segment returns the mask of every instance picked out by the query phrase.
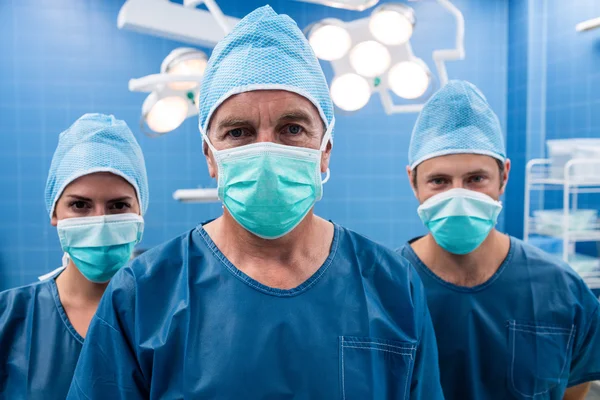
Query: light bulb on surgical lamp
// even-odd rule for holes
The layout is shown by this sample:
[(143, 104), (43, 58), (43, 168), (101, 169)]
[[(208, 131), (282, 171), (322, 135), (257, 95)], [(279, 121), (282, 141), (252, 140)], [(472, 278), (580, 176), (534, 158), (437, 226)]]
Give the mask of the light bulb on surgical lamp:
[(400, 45), (406, 43), (412, 36), (415, 23), (415, 15), (413, 9), (402, 4), (385, 4), (376, 9), (372, 14), (369, 23), (369, 28), (373, 36), (379, 41), (387, 45)]
[(143, 112), (143, 117), (146, 123), (151, 130), (158, 133), (165, 133), (174, 130), (180, 126), (186, 118), (188, 114), (188, 100), (183, 97), (173, 95), (159, 99), (155, 93), (151, 93), (145, 101), (142, 108)]
[(351, 37), (347, 30), (343, 27), (338, 25), (337, 20), (327, 19), (316, 25), (310, 30), (309, 39), (310, 44), (317, 57), (324, 60), (331, 61), (342, 58), (348, 51), (351, 45)]
[[(188, 75), (203, 75), (207, 65), (207, 58), (205, 54), (198, 50), (190, 48), (179, 48), (172, 51), (164, 60), (161, 67), (161, 71), (173, 75), (185, 76)], [(185, 81), (181, 82), (172, 82), (168, 84), (169, 88), (182, 91), (196, 88), (200, 83), (196, 81)]]
[(371, 78), (379, 75), (386, 71), (390, 67), (391, 57), (387, 48), (380, 43), (375, 41), (365, 41), (356, 45), (350, 52), (350, 64), (357, 73), (363, 76)]
[(368, 102), (371, 95), (371, 90), (369, 84), (366, 79), (356, 74), (350, 73), (339, 76), (334, 79), (331, 85), (331, 97), (336, 106), (345, 111), (355, 111), (365, 106)]
[(395, 64), (388, 72), (388, 85), (395, 94), (405, 99), (415, 99), (421, 97), (426, 91), (430, 84), (430, 74), (426, 67), (415, 61), (406, 61)]

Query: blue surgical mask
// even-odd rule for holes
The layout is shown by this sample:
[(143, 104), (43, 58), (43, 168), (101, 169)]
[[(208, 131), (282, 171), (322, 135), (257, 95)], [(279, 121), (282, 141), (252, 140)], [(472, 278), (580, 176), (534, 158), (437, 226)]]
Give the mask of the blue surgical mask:
[(130, 259), (135, 245), (141, 240), (144, 226), (144, 219), (135, 213), (63, 219), (59, 221), (57, 227), (62, 248), (67, 254), (85, 278), (96, 283), (108, 282), (120, 268), (124, 266)]
[[(230, 214), (240, 225), (253, 234), (264, 239), (277, 239), (292, 231), (305, 217), (322, 196), (323, 190), (322, 184), (326, 182), (329, 176), (322, 182), (320, 168), (322, 150), (318, 150), (301, 147), (288, 146), (267, 142), (257, 143), (220, 151), (216, 151), (206, 136), (205, 139), (213, 153), (218, 166), (218, 191), (219, 197)], [(325, 147), (329, 140), (326, 134), (323, 142)]]
[(436, 195), (425, 201), (418, 209), (419, 216), (431, 233), (437, 244), (450, 253), (461, 255), (471, 253), (481, 245), (497, 222), (498, 216), (502, 208), (501, 203), (482, 193), (459, 188), (455, 188)]

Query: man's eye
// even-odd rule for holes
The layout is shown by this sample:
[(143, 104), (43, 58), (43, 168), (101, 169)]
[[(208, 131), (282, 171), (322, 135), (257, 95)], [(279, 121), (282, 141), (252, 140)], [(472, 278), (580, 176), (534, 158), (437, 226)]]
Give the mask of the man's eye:
[(235, 128), (237, 129), (230, 130), (228, 133), (231, 137), (235, 138), (239, 138), (239, 137), (243, 136), (243, 129), (239, 128)]
[(292, 135), (296, 135), (300, 134), (303, 130), (301, 126), (297, 125), (288, 125), (286, 129), (287, 133), (289, 133)]

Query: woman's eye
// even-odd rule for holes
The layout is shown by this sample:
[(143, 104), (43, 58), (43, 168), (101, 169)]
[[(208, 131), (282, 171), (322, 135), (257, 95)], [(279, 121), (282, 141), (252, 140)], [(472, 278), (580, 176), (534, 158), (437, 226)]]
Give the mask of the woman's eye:
[(118, 210), (122, 210), (131, 208), (129, 204), (122, 202), (118, 202), (114, 204), (112, 208)]
[(288, 125), (286, 129), (287, 133), (291, 134), (292, 135), (297, 135), (301, 133), (302, 131), (302, 127), (298, 125)]
[(76, 201), (72, 203), (71, 202), (71, 207), (75, 208), (76, 209), (82, 209), (86, 208), (87, 204), (83, 201)]

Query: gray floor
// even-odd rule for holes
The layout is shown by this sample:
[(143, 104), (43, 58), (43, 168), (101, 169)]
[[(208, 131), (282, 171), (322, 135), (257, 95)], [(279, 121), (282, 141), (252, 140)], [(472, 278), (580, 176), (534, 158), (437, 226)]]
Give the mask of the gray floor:
[(596, 382), (592, 384), (592, 387), (587, 397), (586, 396), (586, 400), (600, 400), (600, 382)]

